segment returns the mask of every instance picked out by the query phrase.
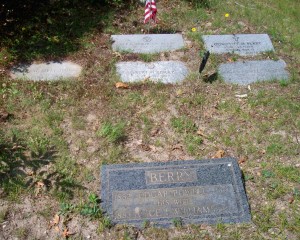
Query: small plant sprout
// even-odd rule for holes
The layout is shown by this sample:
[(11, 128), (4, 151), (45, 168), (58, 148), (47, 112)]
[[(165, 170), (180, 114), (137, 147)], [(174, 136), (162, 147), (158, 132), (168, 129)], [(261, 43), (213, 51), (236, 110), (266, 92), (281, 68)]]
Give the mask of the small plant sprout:
[(172, 219), (172, 221), (173, 225), (177, 228), (179, 228), (183, 226), (183, 222), (181, 218), (176, 218)]

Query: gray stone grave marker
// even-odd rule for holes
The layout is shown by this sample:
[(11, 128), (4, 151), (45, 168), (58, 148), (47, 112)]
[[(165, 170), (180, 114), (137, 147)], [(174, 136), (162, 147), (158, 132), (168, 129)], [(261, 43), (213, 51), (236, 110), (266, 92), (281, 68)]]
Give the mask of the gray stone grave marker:
[(183, 38), (181, 34), (136, 34), (132, 35), (111, 35), (111, 39), (113, 42), (112, 47), (114, 51), (126, 51), (134, 53), (155, 53), (180, 49), (184, 47), (184, 42)]
[(202, 36), (206, 49), (213, 53), (219, 54), (228, 53), (234, 53), (243, 56), (256, 55), (263, 52), (270, 51), (274, 51), (274, 48), (270, 39), (267, 34), (238, 34), (234, 35), (206, 35)]
[(101, 193), (102, 207), (106, 212), (114, 223), (131, 224), (137, 226), (141, 226), (143, 222), (147, 220), (161, 226), (166, 227), (171, 225), (173, 219), (179, 218), (186, 224), (199, 223), (215, 224), (219, 222), (228, 223), (248, 222), (251, 220), (249, 207), (242, 180), (241, 172), (235, 158), (224, 158), (222, 159), (182, 161), (177, 161), (161, 163), (147, 163), (116, 165), (103, 165), (101, 171)]
[(117, 72), (121, 76), (122, 81), (127, 82), (133, 82), (142, 81), (147, 79), (155, 82), (170, 83), (176, 83), (180, 82), (184, 80), (188, 73), (188, 69), (186, 67), (182, 62), (178, 61), (162, 61), (147, 63), (142, 62), (138, 61), (139, 62), (120, 62), (116, 64)]
[(289, 76), (288, 72), (285, 70), (286, 64), (283, 60), (276, 61), (270, 60), (262, 60), (260, 61), (250, 61), (240, 62), (221, 64), (219, 67), (218, 72), (225, 82), (238, 84), (242, 85), (246, 85), (251, 83), (260, 81), (281, 80), (288, 80)]
[(78, 77), (81, 73), (82, 67), (74, 63), (65, 61), (67, 62), (52, 62), (36, 64), (26, 65), (22, 65), (14, 67), (11, 71), (11, 77), (15, 79), (21, 79), (37, 81), (43, 81), (60, 80), (62, 79)]

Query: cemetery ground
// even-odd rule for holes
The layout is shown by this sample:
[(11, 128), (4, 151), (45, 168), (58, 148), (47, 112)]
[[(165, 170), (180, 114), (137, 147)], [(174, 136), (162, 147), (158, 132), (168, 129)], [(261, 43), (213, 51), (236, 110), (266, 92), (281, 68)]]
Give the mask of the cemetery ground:
[[(0, 239), (9, 239), (155, 239), (300, 239), (300, 233), (300, 71), (300, 7), (296, 0), (276, 1), (243, 0), (233, 1), (172, 1), (162, 0), (157, 2), (159, 23), (149, 28), (143, 24), (143, 7), (135, 4), (125, 8), (98, 5), (89, 1), (71, 4), (65, 3), (47, 6), (42, 5), (32, 18), (29, 13), (24, 15), (24, 21), (18, 21), (1, 35), (0, 50)], [(236, 157), (243, 174), (253, 222), (244, 224), (182, 225), (179, 219), (173, 219), (174, 227), (167, 229), (157, 228), (146, 221), (142, 230), (126, 225), (113, 226), (100, 207), (100, 167), (104, 164), (143, 162), (164, 162), (174, 160), (206, 159), (224, 156)], [(254, 59), (283, 59), (287, 63), (290, 76), (289, 81), (271, 81), (242, 86), (225, 83), (216, 74), (217, 66), (222, 63), (253, 59), (232, 54), (211, 55), (204, 72), (199, 76), (198, 70), (201, 58), (205, 51), (201, 34), (268, 33), (276, 51), (264, 53)], [(114, 66), (117, 61), (181, 60), (189, 67), (190, 75), (180, 84), (169, 84), (153, 83), (149, 80), (117, 88), (115, 84), (120, 81)], [(134, 54), (129, 52), (117, 53), (111, 50), (110, 35), (143, 33), (149, 31), (153, 33), (182, 33), (187, 46), (177, 51), (157, 54)], [(9, 77), (9, 69), (16, 63), (27, 61), (42, 62), (46, 60), (70, 60), (82, 66), (83, 72), (79, 78), (62, 81), (40, 82), (13, 80)], [(42, 14), (47, 8), (47, 15)]]

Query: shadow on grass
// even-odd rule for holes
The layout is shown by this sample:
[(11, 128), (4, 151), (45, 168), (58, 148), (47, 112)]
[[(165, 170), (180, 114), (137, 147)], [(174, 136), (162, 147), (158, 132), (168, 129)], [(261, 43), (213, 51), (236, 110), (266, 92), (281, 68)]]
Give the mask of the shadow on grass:
[(218, 78), (218, 73), (216, 72), (210, 75), (204, 75), (203, 77), (203, 81), (207, 83), (211, 83), (215, 82)]
[(29, 61), (36, 58), (42, 58), (48, 60), (53, 60), (61, 58), (72, 52), (78, 51), (85, 36), (90, 33), (95, 32), (102, 32), (104, 27), (111, 23), (117, 9), (104, 3), (108, 0), (81, 0), (42, 0), (38, 1), (32, 0), (13, 0), (15, 1), (7, 0), (0, 7), (0, 33), (1, 37), (0, 44), (0, 59), (1, 57), (1, 48), (5, 48), (15, 61)]
[(56, 152), (53, 150), (48, 151), (42, 155), (29, 156), (28, 152), (24, 146), (13, 143), (4, 142), (4, 140), (0, 138), (0, 186), (2, 189), (2, 194), (5, 197), (17, 198), (23, 190), (28, 189), (28, 190), (36, 188), (38, 182), (42, 182), (46, 189), (59, 191), (69, 198), (73, 198), (75, 189), (84, 189), (84, 187), (78, 184), (67, 175), (69, 174), (53, 171), (49, 164), (55, 164), (55, 156)]

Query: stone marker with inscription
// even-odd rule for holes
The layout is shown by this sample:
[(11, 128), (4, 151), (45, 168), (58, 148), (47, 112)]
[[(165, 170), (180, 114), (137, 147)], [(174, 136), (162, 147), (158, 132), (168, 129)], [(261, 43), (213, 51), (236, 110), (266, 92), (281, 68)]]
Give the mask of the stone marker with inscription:
[(263, 52), (270, 51), (274, 51), (274, 48), (270, 39), (267, 34), (238, 34), (234, 35), (206, 35), (202, 36), (206, 49), (213, 53), (219, 54), (228, 53), (234, 53), (243, 56), (256, 55)]
[(58, 80), (62, 79), (78, 77), (81, 73), (82, 67), (74, 63), (65, 61), (67, 62), (52, 62), (36, 64), (26, 65), (22, 65), (14, 67), (11, 71), (11, 77), (15, 79), (21, 79), (37, 81), (45, 81)]
[(111, 39), (113, 42), (112, 47), (114, 51), (126, 51), (134, 53), (155, 53), (180, 49), (184, 47), (184, 42), (183, 38), (181, 34), (136, 34), (132, 35), (111, 35)]
[(147, 220), (161, 226), (168, 226), (172, 224), (172, 220), (176, 218), (181, 218), (184, 223), (200, 223), (215, 224), (219, 222), (228, 223), (248, 222), (251, 220), (249, 207), (243, 184), (240, 170), (236, 160), (232, 158), (225, 158), (221, 159), (188, 161), (178, 161), (162, 163), (147, 163), (116, 165), (103, 165), (101, 171), (101, 193), (102, 207), (106, 212), (114, 223), (123, 223), (141, 226), (143, 222)]
[(170, 83), (176, 83), (180, 82), (184, 80), (188, 73), (188, 69), (186, 67), (183, 62), (177, 61), (162, 61), (147, 63), (138, 61), (136, 62), (120, 62), (116, 64), (117, 72), (121, 76), (122, 81), (127, 82), (134, 82), (146, 80), (150, 80), (155, 82)]
[(251, 83), (260, 81), (281, 80), (288, 80), (289, 76), (288, 72), (285, 70), (286, 64), (283, 60), (276, 61), (270, 60), (261, 60), (259, 61), (250, 61), (240, 62), (221, 64), (219, 67), (218, 72), (225, 82), (238, 84), (242, 85), (246, 85)]

